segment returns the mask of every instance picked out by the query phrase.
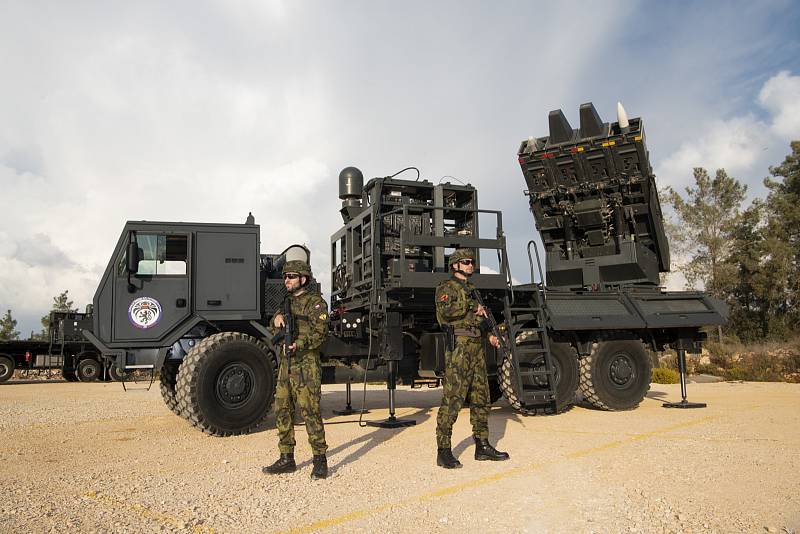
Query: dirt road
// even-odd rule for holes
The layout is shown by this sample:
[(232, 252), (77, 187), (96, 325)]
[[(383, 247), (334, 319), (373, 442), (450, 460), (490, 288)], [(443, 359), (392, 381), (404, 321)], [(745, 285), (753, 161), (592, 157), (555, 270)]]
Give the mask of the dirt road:
[[(302, 425), (297, 427), (299, 472), (268, 478), (259, 469), (277, 456), (277, 436), (271, 420), (262, 432), (240, 437), (214, 438), (201, 433), (164, 408), (157, 389), (123, 392), (119, 384), (42, 383), (0, 385), (0, 464), (3, 470), (0, 497), (0, 532), (146, 532), (169, 531), (206, 532), (420, 532), (787, 532), (800, 531), (800, 385), (777, 383), (690, 384), (690, 399), (708, 402), (707, 409), (678, 411), (661, 408), (662, 399), (679, 400), (679, 387), (654, 384), (646, 400), (634, 412), (610, 413), (579, 407), (556, 417), (520, 417), (501, 401), (491, 412), (491, 438), (511, 454), (510, 462), (474, 462), (468, 411), (462, 411), (454, 431), (454, 449), (465, 468), (448, 472), (435, 466), (435, 421), (441, 389), (398, 390), (398, 415), (416, 420), (417, 426), (396, 430), (359, 428), (356, 416), (334, 417), (332, 410), (344, 407), (343, 386), (325, 386), (323, 404), (332, 476), (327, 481), (310, 481), (310, 455)], [(372, 386), (368, 394), (369, 419), (386, 418), (384, 389)]]

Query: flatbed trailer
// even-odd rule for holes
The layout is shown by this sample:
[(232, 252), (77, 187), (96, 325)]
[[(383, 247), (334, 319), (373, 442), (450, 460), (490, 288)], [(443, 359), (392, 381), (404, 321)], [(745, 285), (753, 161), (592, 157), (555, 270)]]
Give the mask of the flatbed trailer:
[(60, 371), (66, 381), (88, 381), (118, 379), (119, 373), (104, 362), (100, 354), (89, 341), (83, 337), (81, 330), (91, 325), (92, 315), (90, 310), (85, 313), (73, 312), (51, 312), (48, 338), (41, 340), (22, 340), (0, 341), (0, 382), (5, 382), (12, 378), (15, 370), (23, 370), (27, 374)]

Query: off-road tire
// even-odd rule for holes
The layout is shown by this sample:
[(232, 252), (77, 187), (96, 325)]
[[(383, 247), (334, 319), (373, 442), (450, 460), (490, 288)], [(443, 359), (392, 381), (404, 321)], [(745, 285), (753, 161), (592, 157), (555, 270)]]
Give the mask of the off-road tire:
[(181, 362), (167, 360), (161, 368), (159, 375), (160, 381), (160, 393), (165, 404), (171, 411), (177, 415), (182, 416), (179, 402), (177, 398), (177, 393), (176, 389), (177, 379)]
[(117, 366), (115, 362), (112, 362), (107, 368), (107, 376), (110, 381), (118, 381), (116, 382), (122, 381), (127, 375), (127, 371), (120, 371)]
[[(570, 344), (562, 343), (550, 343), (550, 352), (555, 369), (556, 389), (556, 398), (555, 409), (546, 406), (530, 408), (524, 408), (517, 392), (514, 364), (507, 356), (503, 358), (498, 374), (500, 388), (511, 406), (516, 411), (525, 415), (551, 415), (568, 411), (574, 404), (579, 382), (579, 367), (577, 355), (574, 349)], [(516, 342), (521, 344), (531, 333), (527, 330), (523, 330), (517, 335)], [(541, 366), (544, 370), (544, 359), (541, 355)]]
[(274, 398), (276, 361), (274, 355), (264, 343), (251, 336), (236, 332), (222, 332), (206, 337), (193, 347), (184, 359), (177, 377), (176, 394), (182, 416), (205, 433), (216, 436), (224, 436), (246, 434), (259, 427), (268, 416)]
[(102, 365), (96, 360), (92, 358), (85, 358), (80, 361), (76, 369), (76, 375), (79, 381), (84, 382), (91, 382), (99, 380), (102, 374)]
[(649, 390), (652, 373), (652, 361), (641, 340), (608, 339), (599, 341), (593, 344), (591, 353), (580, 361), (580, 389), (586, 402), (597, 408), (610, 411), (630, 410), (638, 406)]
[(4, 356), (0, 356), (0, 382), (4, 382), (8, 380), (13, 376), (15, 368), (14, 362), (11, 358)]

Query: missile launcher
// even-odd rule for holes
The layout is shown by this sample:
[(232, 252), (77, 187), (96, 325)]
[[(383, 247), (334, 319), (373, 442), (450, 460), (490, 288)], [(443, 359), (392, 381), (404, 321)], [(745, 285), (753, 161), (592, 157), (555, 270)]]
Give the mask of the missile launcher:
[(622, 105), (618, 105), (618, 122), (603, 122), (593, 105), (588, 103), (580, 106), (580, 127), (574, 130), (560, 109), (549, 113), (549, 136), (525, 139), (518, 149), (518, 157), (527, 185), (526, 194), (545, 248), (547, 286), (556, 289), (604, 289), (634, 285), (658, 286), (660, 272), (670, 271), (670, 257), (655, 180), (649, 158), (642, 121), (639, 117), (628, 120)]

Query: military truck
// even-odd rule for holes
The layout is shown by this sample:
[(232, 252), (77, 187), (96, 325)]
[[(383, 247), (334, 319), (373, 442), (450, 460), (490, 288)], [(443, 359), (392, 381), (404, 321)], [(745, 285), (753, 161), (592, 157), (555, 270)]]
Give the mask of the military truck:
[[(211, 435), (243, 434), (259, 426), (268, 414), (274, 394), (279, 347), (274, 346), (267, 326), (285, 297), (281, 271), (284, 262), (294, 259), (310, 260), (310, 251), (296, 244), (279, 254), (260, 254), (260, 229), (251, 215), (244, 224), (215, 224), (132, 221), (126, 223), (94, 297), (93, 325), (83, 333), (119, 370), (149, 369), (160, 372), (160, 389), (167, 407)], [(501, 213), (478, 210), (475, 187), (388, 178), (373, 179), (362, 189), (363, 181), (357, 169), (346, 169), (341, 175), (344, 226), (332, 239), (334, 289), (331, 298), (331, 334), (323, 347), (323, 383), (347, 383), (365, 378), (387, 379), (392, 407), (395, 382), (436, 385), (443, 366), (443, 343), (432, 309), (433, 293), (439, 280), (446, 278), (446, 251), (463, 245), (493, 250), (501, 261), (498, 273), (476, 275), (477, 286), (495, 292), (500, 299), (509, 285)], [(493, 217), (497, 223), (487, 239), (478, 238), (478, 213)]]
[[(666, 292), (659, 286), (658, 273), (669, 270), (669, 251), (640, 118), (603, 124), (591, 103), (581, 107), (581, 127), (574, 131), (559, 110), (550, 114), (550, 136), (525, 140), (518, 151), (530, 205), (544, 245), (546, 271), (541, 271), (535, 242), (527, 244), (531, 283), (512, 284), (501, 211), (479, 209), (477, 190), (471, 185), (423, 181), (415, 167), (364, 182), (361, 171), (349, 166), (338, 176), (343, 226), (331, 236), (330, 335), (322, 348), (323, 383), (385, 378), (389, 389), (390, 427), (406, 423), (394, 418), (395, 383), (436, 386), (443, 377), (445, 337), (435, 320), (433, 291), (439, 282), (449, 277), (447, 257), (457, 248), (473, 248), (478, 268), (472, 279), (508, 339), (508, 351), (485, 345), (493, 399), (504, 395), (514, 408), (525, 414), (556, 413), (572, 405), (579, 389), (587, 401), (604, 410), (635, 408), (648, 390), (652, 364), (648, 351), (673, 346), (682, 354), (698, 350), (703, 339), (702, 326), (723, 323), (726, 312), (723, 304), (699, 292)], [(93, 325), (83, 333), (119, 370), (148, 369), (160, 372), (161, 393), (168, 408), (211, 435), (241, 434), (257, 428), (267, 416), (274, 396), (278, 350), (267, 327), (285, 295), (280, 268), (288, 259), (310, 260), (309, 250), (296, 244), (279, 254), (260, 254), (260, 229), (250, 215), (244, 224), (175, 223), (131, 221), (125, 225), (95, 295)], [(397, 178), (405, 171), (417, 171), (416, 180)]]
[(92, 317), (91, 308), (84, 313), (73, 311), (65, 312), (51, 311), (49, 315), (49, 326), (46, 339), (0, 341), (0, 383), (9, 380), (16, 369), (34, 372), (61, 371), (63, 378), (68, 381), (90, 382), (97, 380), (117, 380), (121, 378), (117, 370), (108, 364), (82, 334), (82, 330), (91, 326)]

